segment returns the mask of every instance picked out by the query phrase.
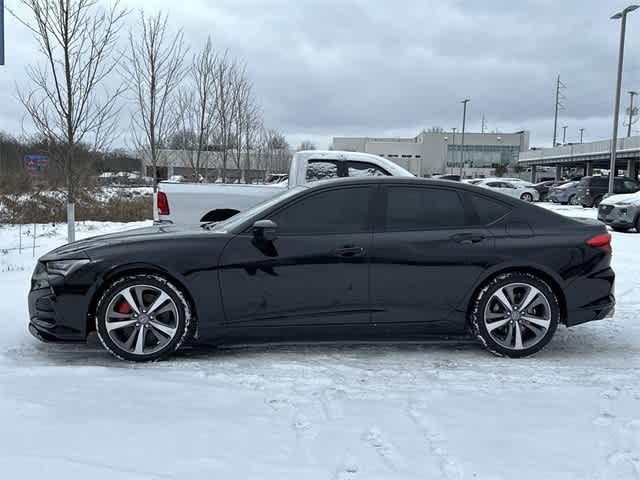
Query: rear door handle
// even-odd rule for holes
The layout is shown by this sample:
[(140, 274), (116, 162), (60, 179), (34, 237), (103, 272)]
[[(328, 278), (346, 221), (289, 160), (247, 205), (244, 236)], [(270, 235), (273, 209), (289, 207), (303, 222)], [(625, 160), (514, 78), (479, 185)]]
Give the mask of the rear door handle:
[(339, 248), (333, 250), (332, 253), (333, 256), (342, 257), (354, 257), (363, 255), (365, 252), (364, 248), (360, 247), (352, 246), (347, 246)]
[(471, 244), (478, 243), (484, 240), (485, 236), (481, 234), (477, 233), (462, 233), (456, 234), (450, 238), (460, 244)]

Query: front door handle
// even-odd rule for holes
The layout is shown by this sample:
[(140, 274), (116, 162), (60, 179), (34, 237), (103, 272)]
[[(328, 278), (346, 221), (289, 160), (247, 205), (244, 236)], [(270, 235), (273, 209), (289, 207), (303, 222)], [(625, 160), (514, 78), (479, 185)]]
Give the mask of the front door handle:
[(451, 236), (453, 237), (450, 238), (458, 243), (467, 245), (470, 244), (478, 243), (484, 240), (485, 236), (481, 234), (477, 233), (462, 233)]
[(346, 247), (341, 247), (333, 250), (332, 253), (333, 256), (342, 257), (355, 257), (363, 255), (365, 252), (364, 248), (355, 246), (344, 246)]

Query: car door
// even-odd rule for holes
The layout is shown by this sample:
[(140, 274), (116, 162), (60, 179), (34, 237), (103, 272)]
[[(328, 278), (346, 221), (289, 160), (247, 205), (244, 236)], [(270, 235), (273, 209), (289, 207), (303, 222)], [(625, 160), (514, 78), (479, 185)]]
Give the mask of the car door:
[(220, 259), (220, 281), (227, 325), (270, 326), (368, 323), (370, 319), (369, 286), (369, 259), (372, 237), (370, 211), (372, 188), (366, 185), (330, 188), (299, 197), (267, 217), (277, 224), (277, 238), (272, 242), (257, 242), (251, 232), (239, 234), (229, 242)]
[(371, 259), (371, 286), (372, 320), (373, 324), (428, 324), (428, 332), (437, 333), (463, 329), (463, 321), (453, 325), (448, 320), (486, 266), (486, 257), (493, 254), (493, 238), (485, 227), (473, 221), (471, 208), (464, 195), (456, 190), (430, 186), (399, 185), (382, 188), (382, 203), (374, 232)]

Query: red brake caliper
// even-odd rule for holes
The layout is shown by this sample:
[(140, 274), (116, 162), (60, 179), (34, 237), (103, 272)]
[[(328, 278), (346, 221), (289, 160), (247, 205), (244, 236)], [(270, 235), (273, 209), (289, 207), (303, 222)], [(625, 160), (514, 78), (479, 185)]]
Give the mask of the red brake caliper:
[(127, 301), (123, 299), (118, 304), (116, 308), (117, 312), (119, 313), (126, 314), (131, 313), (132, 308), (131, 307)]

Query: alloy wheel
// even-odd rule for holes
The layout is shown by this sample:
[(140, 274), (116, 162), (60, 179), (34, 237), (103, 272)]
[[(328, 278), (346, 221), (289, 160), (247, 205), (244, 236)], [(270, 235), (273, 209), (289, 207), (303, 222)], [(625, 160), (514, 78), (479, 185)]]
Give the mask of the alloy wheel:
[(532, 202), (533, 200), (533, 196), (529, 193), (524, 193), (521, 197), (522, 200), (528, 202)]
[(531, 348), (544, 339), (551, 325), (551, 308), (548, 300), (544, 294), (535, 286), (524, 283), (510, 283), (499, 288), (491, 296), (486, 304), (484, 315), (484, 322), (487, 331), (493, 340), (504, 348), (512, 350), (523, 350)]
[(113, 296), (107, 307), (105, 315), (105, 325), (108, 336), (119, 348), (131, 354), (141, 356), (153, 354), (159, 351), (175, 338), (178, 328), (179, 317), (177, 305), (172, 298), (160, 288), (150, 285), (132, 285), (124, 288)]

